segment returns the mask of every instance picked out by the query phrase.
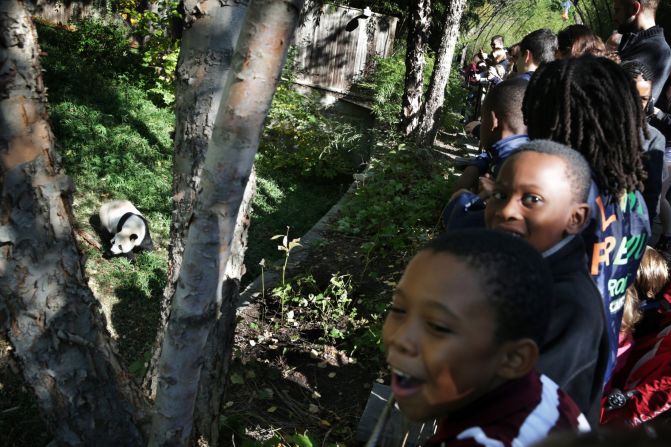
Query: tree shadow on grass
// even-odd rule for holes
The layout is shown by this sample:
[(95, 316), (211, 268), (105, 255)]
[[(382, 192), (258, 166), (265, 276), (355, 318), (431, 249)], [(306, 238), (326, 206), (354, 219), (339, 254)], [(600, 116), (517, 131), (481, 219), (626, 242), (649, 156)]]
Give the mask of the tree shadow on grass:
[(147, 356), (151, 351), (160, 320), (160, 299), (165, 283), (158, 278), (165, 277), (165, 272), (158, 268), (153, 271), (152, 277), (149, 281), (150, 294), (135, 285), (126, 284), (115, 289), (115, 294), (119, 301), (112, 308), (112, 322), (118, 335), (117, 344), (121, 355), (128, 361), (131, 371), (137, 375), (143, 373), (143, 365)]

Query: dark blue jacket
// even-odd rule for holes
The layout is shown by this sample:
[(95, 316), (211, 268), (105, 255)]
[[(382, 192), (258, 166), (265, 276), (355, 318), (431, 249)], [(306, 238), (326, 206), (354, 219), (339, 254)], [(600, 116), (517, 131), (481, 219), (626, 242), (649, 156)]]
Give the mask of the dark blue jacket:
[(537, 367), (539, 371), (552, 379), (570, 396), (591, 422), (597, 422), (609, 352), (608, 333), (606, 327), (606, 319), (601, 296), (588, 271), (584, 244), (581, 236), (571, 235), (542, 254), (553, 275), (553, 289), (554, 301), (551, 320), (545, 337), (540, 347), (540, 357)]
[(504, 160), (517, 150), (523, 144), (529, 141), (528, 135), (522, 134), (518, 135), (513, 135), (502, 139), (493, 144), (490, 152), (483, 152), (462, 165), (467, 166), (477, 166), (481, 176), (489, 171), (495, 176), (500, 168)]
[(610, 347), (608, 366), (605, 379), (608, 381), (615, 365), (619, 333), (623, 312), (626, 290), (635, 280), (637, 271), (648, 240), (651, 234), (647, 209), (641, 192), (627, 193), (618, 201), (608, 197), (603, 197), (598, 191), (598, 186), (593, 182), (589, 197), (591, 212), (590, 219), (582, 234), (587, 251), (588, 261), (588, 268), (602, 296), (607, 316)]

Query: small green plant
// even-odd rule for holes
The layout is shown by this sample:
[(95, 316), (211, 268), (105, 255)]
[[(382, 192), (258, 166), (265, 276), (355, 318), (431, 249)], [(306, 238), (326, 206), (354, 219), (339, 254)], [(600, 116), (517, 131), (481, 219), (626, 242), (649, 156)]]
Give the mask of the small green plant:
[(284, 290), (286, 285), (285, 278), (286, 271), (291, 251), (296, 247), (301, 246), (300, 242), (300, 238), (296, 238), (289, 241), (288, 236), (290, 227), (287, 227), (287, 232), (283, 235), (276, 235), (271, 238), (271, 240), (282, 238), (282, 244), (277, 247), (279, 251), (283, 251), (285, 253), (284, 262), (281, 273), (281, 287), (276, 296), (280, 297), (281, 309), (281, 321), (284, 321), (285, 315), (286, 293), (280, 293)]
[(319, 328), (322, 332), (322, 338), (325, 342), (334, 343), (347, 337), (350, 329), (357, 327), (367, 320), (359, 319), (357, 309), (352, 306), (352, 295), (353, 287), (352, 276), (348, 274), (333, 274), (328, 285), (322, 291), (312, 275), (301, 276), (278, 286), (273, 291), (273, 295), (279, 299), (284, 313), (285, 307), (290, 305), (292, 309), (286, 312), (288, 322), (299, 322), (308, 327)]
[[(400, 50), (395, 52), (392, 56), (385, 58), (377, 57), (374, 62), (374, 70), (358, 85), (369, 92), (373, 99), (372, 110), (379, 128), (392, 129), (396, 127), (399, 121), (401, 110), (402, 98), (404, 90), (405, 70), (405, 51)], [(433, 55), (427, 53), (424, 71), (424, 88), (427, 89), (433, 66), (434, 60)], [(447, 100), (445, 105), (449, 107)]]

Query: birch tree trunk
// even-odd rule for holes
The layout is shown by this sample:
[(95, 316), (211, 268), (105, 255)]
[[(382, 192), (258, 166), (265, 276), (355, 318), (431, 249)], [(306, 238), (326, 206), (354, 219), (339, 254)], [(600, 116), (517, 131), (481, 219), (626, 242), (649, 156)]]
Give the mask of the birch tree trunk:
[(142, 386), (151, 399), (155, 399), (157, 364), (160, 354), (164, 331), (181, 266), (187, 230), (196, 205), (205, 155), (211, 138), (216, 115), (219, 109), (222, 93), (231, 65), (233, 55), (248, 4), (229, 0), (226, 5), (217, 0), (184, 0), (184, 27), (176, 76), (176, 121), (173, 168), (173, 204), (167, 285), (164, 291), (161, 309), (161, 317), (154, 352)]
[[(185, 3), (185, 24), (177, 73), (175, 150), (173, 174), (173, 210), (169, 256), (168, 283), (164, 292), (159, 330), (153, 357), (144, 382), (145, 388), (151, 398), (155, 398), (157, 365), (172, 298), (181, 266), (187, 229), (197, 202), (203, 163), (212, 134), (215, 118), (219, 108), (223, 88), (230, 70), (232, 58), (247, 8), (247, 3), (230, 1), (225, 4), (215, 0), (204, 3), (191, 0)], [(252, 202), (255, 191), (255, 174), (249, 180), (237, 222), (226, 278), (222, 291), (222, 299), (217, 313), (219, 317), (204, 348), (203, 363), (194, 415), (194, 437), (210, 445), (218, 445), (219, 414), (234, 332), (235, 309), (239, 296), (239, 284), (244, 271), (244, 256)]]
[(407, 136), (413, 133), (419, 122), (423, 89), (423, 71), (425, 64), (425, 46), (428, 39), (431, 22), (430, 16), (431, 0), (414, 0), (409, 4), (410, 16), (405, 63), (405, 86), (402, 101), (402, 108), (400, 124), (401, 132)]
[(219, 445), (219, 430), (221, 405), (223, 401), (230, 363), (236, 324), (236, 311), (239, 300), (240, 280), (244, 272), (244, 259), (247, 243), (247, 237), (250, 219), (252, 201), (256, 191), (256, 175), (253, 169), (242, 199), (231, 246), (231, 253), (225, 271), (225, 277), (222, 287), (222, 298), (218, 313), (219, 317), (213, 329), (208, 336), (207, 342), (202, 356), (203, 364), (200, 376), (199, 386), (194, 413), (194, 434), (193, 438), (199, 440), (198, 444), (214, 446)]
[(444, 28), (426, 99), (417, 130), (417, 141), (420, 147), (431, 148), (434, 142), (442, 120), (442, 108), (444, 103), (445, 89), (449, 78), (453, 56), (459, 32), (459, 26), (466, 2), (466, 0), (450, 0), (445, 13)]
[(158, 385), (150, 441), (150, 445), (187, 445), (192, 432), (193, 416), (206, 341), (217, 321), (217, 310), (220, 306), (238, 216), (252, 168), (262, 129), (275, 89), (303, 0), (252, 0), (242, 30), (233, 61), (233, 71), (228, 77), (215, 123), (213, 135), (204, 160), (199, 196), (189, 227), (179, 276), (158, 365)]
[(40, 53), (31, 19), (20, 0), (2, 0), (0, 4), (0, 206), (0, 326), (10, 342), (26, 383), (35, 393), (43, 417), (59, 445), (139, 446), (145, 443), (136, 422), (141, 422), (144, 405), (125, 370), (121, 366), (106, 332), (104, 318), (99, 305), (87, 285), (80, 253), (73, 234), (71, 203), (73, 185), (62, 171), (54, 147), (54, 138), (47, 121), (46, 98), (38, 57)]
[[(151, 398), (155, 398), (157, 365), (160, 355), (164, 332), (181, 265), (187, 229), (197, 202), (203, 163), (212, 134), (216, 114), (219, 109), (223, 87), (230, 70), (232, 58), (247, 7), (245, 3), (229, 1), (227, 5), (215, 0), (210, 0), (208, 4), (190, 0), (185, 3), (185, 28), (181, 44), (180, 59), (177, 70), (175, 146), (173, 176), (173, 210), (169, 256), (168, 283), (165, 290), (161, 308), (161, 318), (153, 355), (144, 381), (145, 389)], [(209, 445), (217, 445), (219, 430), (218, 419), (234, 331), (235, 304), (238, 300), (240, 279), (244, 273), (244, 256), (252, 202), (255, 190), (255, 175), (249, 180), (239, 215), (224, 286), (220, 308), (216, 311), (219, 318), (208, 338), (204, 354), (197, 401), (194, 413), (194, 438), (202, 440)]]

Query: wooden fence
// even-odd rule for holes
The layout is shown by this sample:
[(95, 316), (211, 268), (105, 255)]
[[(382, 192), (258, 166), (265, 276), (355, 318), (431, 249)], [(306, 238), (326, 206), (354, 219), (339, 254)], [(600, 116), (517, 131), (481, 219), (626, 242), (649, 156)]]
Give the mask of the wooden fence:
[(109, 0), (35, 0), (31, 8), (31, 13), (36, 16), (54, 23), (68, 24), (73, 19), (104, 15), (109, 7)]
[(388, 56), (391, 52), (398, 22), (397, 18), (348, 7), (329, 5), (325, 5), (308, 14), (304, 23), (296, 30), (295, 43), (297, 48), (296, 65), (298, 72), (296, 78), (298, 84), (314, 87), (341, 94), (348, 94), (352, 84), (370, 69), (375, 56)]

